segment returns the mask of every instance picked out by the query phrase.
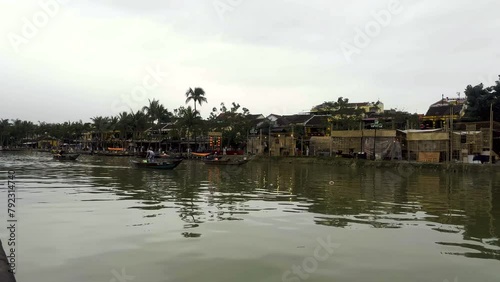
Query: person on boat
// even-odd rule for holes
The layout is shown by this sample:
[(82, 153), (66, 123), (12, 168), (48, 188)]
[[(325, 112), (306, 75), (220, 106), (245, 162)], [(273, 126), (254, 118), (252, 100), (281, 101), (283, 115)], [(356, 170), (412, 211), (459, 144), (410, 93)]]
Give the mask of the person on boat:
[(150, 163), (154, 162), (155, 153), (153, 152), (151, 148), (149, 148), (149, 150), (147, 152), (146, 157), (149, 163), (150, 161)]
[(58, 151), (57, 156), (61, 157), (62, 156), (65, 154), (65, 151), (62, 149)]

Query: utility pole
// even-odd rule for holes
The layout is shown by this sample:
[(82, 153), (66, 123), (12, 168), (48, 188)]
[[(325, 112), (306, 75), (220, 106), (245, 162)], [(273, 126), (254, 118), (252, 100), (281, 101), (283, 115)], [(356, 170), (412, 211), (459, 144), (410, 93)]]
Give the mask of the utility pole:
[(271, 155), (271, 124), (269, 124), (268, 137), (268, 151), (270, 157)]
[(263, 149), (263, 142), (262, 137), (263, 139), (262, 134), (262, 128), (260, 128), (259, 143), (259, 152), (260, 154), (262, 149), (262, 155), (264, 155), (263, 152), (264, 154)]
[(453, 126), (454, 108), (452, 102), (450, 102), (450, 163), (454, 162), (453, 161)]
[(330, 136), (329, 141), (330, 153), (330, 157), (332, 157), (332, 149), (333, 151), (332, 144), (333, 139), (332, 137), (333, 125), (331, 122), (330, 127)]
[(493, 152), (492, 154), (493, 148), (493, 108), (492, 110), (493, 100), (490, 105), (490, 127), (489, 149), (489, 163), (490, 165), (492, 164), (492, 160)]
[(375, 129), (374, 133), (374, 137), (373, 154), (373, 160), (376, 160), (376, 138), (377, 128), (383, 127), (381, 126), (383, 125), (379, 123), (377, 119), (372, 125), (372, 129), (373, 128)]

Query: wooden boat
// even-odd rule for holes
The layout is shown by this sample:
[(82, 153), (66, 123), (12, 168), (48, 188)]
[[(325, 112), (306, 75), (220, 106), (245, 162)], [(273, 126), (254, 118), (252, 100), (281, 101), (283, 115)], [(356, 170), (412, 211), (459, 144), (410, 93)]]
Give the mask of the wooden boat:
[(214, 165), (240, 165), (244, 164), (248, 162), (248, 159), (240, 159), (236, 160), (227, 158), (223, 159), (207, 159), (203, 160), (205, 164)]
[[(175, 155), (163, 154), (159, 154), (161, 155), (155, 155), (154, 159), (173, 160), (178, 160), (183, 159)], [(146, 158), (146, 154), (138, 154), (140, 155), (135, 155), (136, 158), (144, 159)]]
[(55, 154), (53, 157), (54, 159), (59, 160), (76, 160), (79, 156), (81, 154), (76, 154), (66, 153), (61, 155), (59, 154)]
[(156, 155), (155, 158), (171, 159), (173, 158), (173, 156), (166, 154), (159, 154), (161, 155)]
[(150, 162), (152, 163), (137, 161), (132, 161), (132, 163), (135, 167), (139, 168), (156, 169), (171, 170), (178, 166), (182, 161), (182, 159), (180, 160), (167, 161), (157, 162)]
[(198, 157), (206, 157), (212, 154), (213, 153), (198, 153), (192, 152), (191, 154)]
[[(166, 159), (170, 160), (179, 159), (184, 159), (184, 157), (179, 153), (173, 153), (165, 154), (167, 153), (164, 153), (160, 154), (155, 154), (155, 159)], [(147, 157), (147, 153), (145, 152), (139, 152), (134, 155), (137, 158), (146, 159)]]
[(124, 148), (118, 148), (108, 147), (107, 150), (110, 151), (126, 151), (126, 149)]

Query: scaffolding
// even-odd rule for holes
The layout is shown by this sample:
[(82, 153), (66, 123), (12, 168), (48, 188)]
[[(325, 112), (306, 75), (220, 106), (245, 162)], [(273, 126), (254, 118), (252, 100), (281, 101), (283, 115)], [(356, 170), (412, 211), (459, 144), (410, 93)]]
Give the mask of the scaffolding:
[(407, 130), (405, 131), (400, 131), (403, 135), (403, 144), (406, 144), (406, 155), (404, 159), (422, 162), (439, 162), (445, 160), (449, 154), (449, 133), (441, 130)]
[(360, 137), (335, 137), (333, 138), (332, 139), (332, 148), (333, 152), (340, 152), (344, 153), (355, 152), (362, 152), (361, 143), (362, 142)]

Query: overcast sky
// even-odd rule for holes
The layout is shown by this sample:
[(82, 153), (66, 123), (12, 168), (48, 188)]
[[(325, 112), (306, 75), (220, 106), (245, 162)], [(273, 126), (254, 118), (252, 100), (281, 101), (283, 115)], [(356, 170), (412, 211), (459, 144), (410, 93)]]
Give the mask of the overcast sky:
[(201, 107), (202, 116), (206, 117), (214, 106), (235, 101), (255, 113), (292, 114), (308, 110), (315, 105), (341, 96), (357, 102), (382, 100), (386, 108), (396, 108), (412, 112), (425, 113), (430, 104), (445, 96), (454, 97), (469, 84), (485, 83), (491, 85), (500, 73), (499, 1), (431, 0), (410, 1), (372, 0), (337, 1), (331, 0), (194, 0), (180, 1), (158, 0), (91, 0), (41, 1), (50, 4), (44, 9), (36, 0), (0, 0), (0, 118), (55, 122), (84, 120), (100, 115), (115, 115), (130, 108), (137, 110), (146, 104), (148, 99), (156, 98), (170, 110), (185, 105), (185, 91), (190, 87), (203, 87), (209, 102)]

